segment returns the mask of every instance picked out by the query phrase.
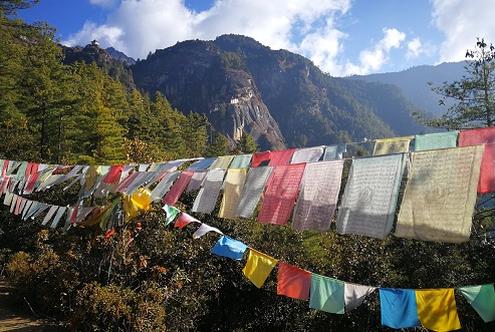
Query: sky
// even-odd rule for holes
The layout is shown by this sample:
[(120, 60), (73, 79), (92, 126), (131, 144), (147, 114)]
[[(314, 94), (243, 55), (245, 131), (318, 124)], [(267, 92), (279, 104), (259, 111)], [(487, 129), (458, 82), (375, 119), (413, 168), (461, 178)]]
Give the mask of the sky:
[(466, 50), (475, 46), (476, 37), (483, 37), (490, 41), (495, 41), (495, 21), (491, 16), (494, 0), (315, 0), (41, 0), (40, 4), (20, 12), (19, 16), (29, 22), (44, 21), (55, 27), (59, 41), (69, 46), (84, 45), (96, 38), (104, 48), (111, 46), (135, 58), (145, 58), (151, 52), (174, 45), (179, 41), (191, 39), (212, 39), (223, 34), (232, 33), (250, 36), (273, 49), (283, 48), (308, 57), (325, 72), (335, 76), (397, 71), (418, 65), (463, 60)]

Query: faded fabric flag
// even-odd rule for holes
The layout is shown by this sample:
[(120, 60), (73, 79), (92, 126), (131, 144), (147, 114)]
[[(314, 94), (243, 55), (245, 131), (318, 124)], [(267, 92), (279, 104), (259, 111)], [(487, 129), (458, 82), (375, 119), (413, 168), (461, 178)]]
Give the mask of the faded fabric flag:
[(495, 292), (493, 284), (484, 284), (486, 285), (472, 286), (458, 288), (459, 291), (476, 311), (483, 320), (485, 322), (490, 322), (495, 320)]
[(223, 180), (225, 173), (225, 169), (211, 169), (207, 174), (203, 186), (200, 190), (193, 204), (192, 210), (193, 212), (210, 213), (214, 210), (222, 186)]
[(471, 147), (456, 148), (415, 152), (411, 154), (411, 169), (409, 173), (395, 231), (395, 235), (399, 237), (411, 238), (425, 241), (448, 242), (455, 243), (468, 241), (471, 233), (472, 217), (477, 197), (476, 190), (478, 183), (483, 146), (469, 146)]
[(316, 274), (312, 274), (311, 281), (310, 301), (309, 306), (311, 308), (320, 310), (331, 313), (340, 314), (344, 314), (344, 282), (336, 279)]
[(298, 149), (295, 151), (292, 157), (291, 164), (294, 164), (306, 162), (314, 162), (319, 161), (324, 152), (324, 147), (322, 146), (318, 146), (320, 147), (315, 147)]
[(186, 190), (186, 192), (192, 192), (196, 191), (200, 189), (203, 182), (207, 173), (206, 171), (195, 171), (192, 176), (188, 186)]
[(311, 163), (306, 165), (299, 195), (294, 211), (292, 227), (299, 230), (311, 230), (324, 231), (328, 230), (335, 212), (339, 194), (344, 160), (335, 160), (333, 161), (326, 161), (315, 163)]
[(271, 151), (270, 154), (270, 162), (269, 160), (268, 166), (282, 166), (289, 165), (293, 155), (295, 151), (295, 149), (286, 149), (288, 150), (283, 150)]
[(409, 152), (410, 143), (414, 136), (407, 136), (403, 137), (397, 137), (393, 138), (379, 139), (375, 140), (374, 150), (373, 151), (373, 155), (382, 155), (387, 154), (400, 153)]
[(218, 234), (223, 235), (223, 232), (222, 232), (217, 228), (204, 223), (201, 223), (200, 227), (194, 232), (192, 236), (194, 240), (200, 238), (210, 232), (214, 232)]
[(193, 173), (194, 172), (187, 171), (183, 171), (180, 175), (176, 182), (173, 185), (165, 196), (162, 201), (162, 203), (171, 205), (175, 205), (188, 185), (192, 177)]
[(178, 171), (174, 171), (176, 172), (169, 173), (164, 175), (164, 176), (151, 192), (151, 196), (154, 202), (162, 199), (165, 194), (169, 191), (173, 184), (175, 180), (179, 177), (181, 173)]
[(282, 225), (287, 223), (293, 210), (295, 201), (297, 197), (301, 180), (304, 172), (305, 164), (294, 164), (292, 165), (275, 167), (269, 180), (266, 187), (263, 200), (258, 218), (258, 221), (262, 223), (268, 223)]
[(337, 232), (341, 234), (355, 234), (368, 236), (382, 239), (386, 237), (392, 229), (400, 186), (404, 170), (404, 154), (393, 155), (358, 159), (353, 160), (349, 175), (342, 199), (337, 218)]
[(216, 159), (210, 166), (209, 168), (210, 170), (215, 169), (227, 169), (232, 161), (234, 157), (233, 155), (228, 155), (230, 156), (221, 156)]
[(251, 217), (257, 206), (268, 179), (271, 174), (273, 167), (264, 166), (264, 167), (251, 168), (248, 173), (245, 183), (241, 192), (235, 215), (242, 217), (247, 218)]
[(215, 157), (211, 157), (213, 158), (209, 158), (203, 159), (193, 163), (193, 164), (189, 166), (187, 170), (192, 171), (203, 171), (208, 169), (211, 165), (217, 158)]
[(365, 142), (353, 143), (348, 143), (346, 144), (346, 148), (344, 154), (344, 158), (359, 157), (369, 156), (373, 155), (374, 148), (375, 142), (373, 141), (363, 141)]
[(305, 300), (309, 300), (309, 295), (311, 284), (311, 273), (307, 271), (301, 269), (297, 267), (286, 263), (280, 262), (278, 266), (277, 294), (297, 299)]
[(437, 149), (457, 147), (458, 131), (446, 131), (448, 132), (433, 133), (420, 135), (416, 135), (414, 141), (414, 151), (432, 150)]
[(420, 322), (418, 316), (415, 291), (412, 289), (404, 289), (380, 288), (379, 291), (381, 318), (381, 324), (395, 329), (399, 329), (420, 326)]
[(460, 329), (461, 327), (457, 311), (453, 287), (446, 289), (423, 289), (415, 291), (418, 316), (422, 325), (427, 328), (434, 331), (451, 331)]
[(242, 155), (236, 155), (232, 161), (229, 167), (230, 168), (235, 168), (233, 169), (242, 168), (249, 168), (250, 162), (251, 162), (252, 154), (246, 154)]
[(342, 159), (344, 156), (345, 151), (346, 153), (346, 145), (344, 144), (337, 144), (339, 145), (335, 145), (327, 146), (326, 145), (325, 150), (322, 161), (323, 160), (325, 161)]
[(345, 282), (345, 288), (344, 292), (345, 304), (346, 312), (349, 312), (356, 308), (362, 304), (366, 297), (376, 290), (376, 287), (362, 285), (350, 283)]
[(485, 144), (485, 147), (482, 160), (478, 189), (478, 193), (485, 194), (491, 192), (495, 192), (495, 167), (494, 169), (495, 161), (495, 130), (495, 127), (485, 128), (461, 131), (459, 135), (459, 147), (475, 145)]
[(224, 187), (223, 196), (219, 212), (219, 218), (229, 218), (231, 219), (236, 217), (236, 210), (239, 200), (242, 188), (246, 179), (247, 169), (228, 169), (223, 186)]
[(257, 251), (253, 249), (249, 248), (248, 258), (245, 266), (243, 269), (244, 274), (256, 287), (261, 288), (265, 282), (267, 278), (275, 266), (277, 264), (278, 260), (274, 258), (263, 253)]

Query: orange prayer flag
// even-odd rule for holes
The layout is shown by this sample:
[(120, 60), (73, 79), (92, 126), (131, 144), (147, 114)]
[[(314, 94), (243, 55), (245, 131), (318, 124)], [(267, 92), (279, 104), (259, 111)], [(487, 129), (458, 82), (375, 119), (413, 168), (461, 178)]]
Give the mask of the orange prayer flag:
[(309, 300), (309, 294), (311, 283), (311, 273), (294, 266), (281, 262), (280, 261), (278, 269), (278, 273), (277, 294), (297, 299), (305, 300)]

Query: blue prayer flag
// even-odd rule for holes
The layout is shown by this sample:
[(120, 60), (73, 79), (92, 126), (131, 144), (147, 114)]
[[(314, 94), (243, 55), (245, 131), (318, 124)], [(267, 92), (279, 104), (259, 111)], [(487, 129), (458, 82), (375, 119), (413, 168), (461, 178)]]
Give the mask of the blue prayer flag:
[(211, 251), (214, 254), (230, 258), (234, 260), (241, 260), (245, 251), (246, 251), (247, 247), (244, 243), (230, 238), (226, 236), (222, 236), (214, 246)]
[(415, 290), (409, 289), (403, 289), (381, 288), (379, 291), (380, 296), (381, 316), (381, 324), (387, 326), (397, 329), (420, 326), (420, 322), (418, 317)]

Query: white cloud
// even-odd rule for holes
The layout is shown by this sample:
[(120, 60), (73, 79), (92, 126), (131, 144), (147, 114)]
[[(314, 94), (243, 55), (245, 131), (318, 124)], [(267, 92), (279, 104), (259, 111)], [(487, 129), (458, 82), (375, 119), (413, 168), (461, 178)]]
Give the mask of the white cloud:
[(488, 42), (495, 41), (495, 21), (493, 17), (494, 0), (473, 0), (469, 1), (457, 0), (432, 0), (433, 10), (433, 21), (439, 30), (444, 33), (445, 39), (440, 47), (440, 61), (456, 61), (463, 60), (467, 49), (472, 49), (475, 45), (476, 37), (484, 37)]
[[(338, 29), (336, 22), (351, 9), (351, 0), (215, 0), (212, 6), (207, 10), (196, 12), (188, 8), (182, 0), (121, 0), (102, 25), (86, 22), (80, 31), (70, 36), (64, 43), (71, 45), (83, 45), (94, 39), (98, 40), (103, 47), (112, 46), (135, 58), (143, 58), (150, 52), (173, 45), (177, 42), (189, 39), (213, 39), (222, 34), (230, 33), (247, 35), (275, 49), (283, 48), (303, 54), (312, 60), (325, 71), (333, 75), (363, 74), (379, 70), (388, 60), (388, 55), (391, 49), (398, 48), (405, 39), (405, 34), (394, 28), (383, 29), (384, 36), (372, 47), (361, 52), (357, 64), (342, 60), (343, 44), (347, 34)], [(112, 0), (89, 0), (93, 3), (104, 4)]]
[(345, 75), (358, 74), (362, 75), (377, 71), (389, 60), (388, 55), (392, 49), (399, 48), (406, 37), (406, 34), (394, 28), (385, 28), (383, 31), (384, 35), (382, 39), (377, 42), (373, 47), (361, 51), (359, 57), (359, 65), (348, 61), (342, 69), (342, 74)]
[[(307, 0), (216, 0), (210, 8), (200, 12), (196, 12), (186, 7), (183, 0), (122, 0), (119, 5), (109, 16), (105, 24), (99, 26), (88, 21), (80, 31), (72, 35), (64, 42), (69, 45), (84, 44), (95, 38), (104, 46), (112, 45), (134, 57), (144, 57), (151, 51), (173, 45), (178, 41), (189, 39), (213, 39), (219, 35), (227, 33), (233, 33), (247, 35), (275, 49), (284, 48), (296, 51), (300, 49), (308, 49), (308, 45), (319, 40), (325, 42), (326, 52), (317, 52), (316, 56), (326, 58), (325, 62), (332, 61), (340, 46), (340, 38), (345, 35), (335, 28), (333, 18), (345, 14), (350, 8), (352, 0), (323, 0), (319, 1)], [(105, 0), (90, 0), (100, 2)]]
[(419, 38), (415, 38), (411, 40), (410, 40), (407, 45), (407, 51), (406, 56), (408, 59), (417, 58), (420, 54), (424, 53), (424, 51), (422, 47), (423, 46), (421, 41)]

